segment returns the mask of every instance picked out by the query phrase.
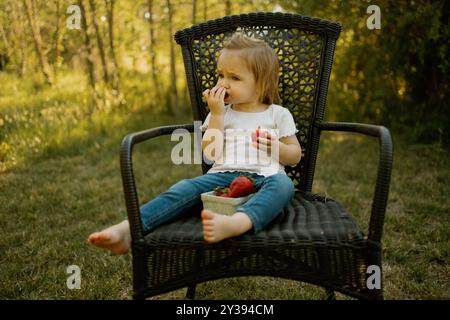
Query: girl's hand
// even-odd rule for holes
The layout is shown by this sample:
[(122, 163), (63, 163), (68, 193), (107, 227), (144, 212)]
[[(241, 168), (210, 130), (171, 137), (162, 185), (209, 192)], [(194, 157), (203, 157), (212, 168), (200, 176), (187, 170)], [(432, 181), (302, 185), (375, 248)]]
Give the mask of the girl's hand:
[(273, 149), (274, 150), (278, 150), (279, 146), (279, 140), (277, 136), (270, 133), (271, 132), (264, 131), (260, 131), (258, 135), (257, 134), (256, 139), (252, 139), (253, 141), (252, 143), (254, 147), (260, 150), (266, 151), (268, 153), (267, 154), (271, 155)]
[(206, 101), (210, 110), (212, 115), (221, 115), (225, 114), (224, 101), (226, 90), (224, 87), (217, 85), (210, 90), (208, 89), (203, 92), (203, 97)]

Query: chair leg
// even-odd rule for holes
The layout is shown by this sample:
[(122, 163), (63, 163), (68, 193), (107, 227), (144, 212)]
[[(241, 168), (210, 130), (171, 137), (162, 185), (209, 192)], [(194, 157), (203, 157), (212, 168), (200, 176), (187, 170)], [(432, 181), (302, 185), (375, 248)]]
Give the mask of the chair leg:
[(329, 288), (325, 288), (326, 292), (326, 296), (328, 301), (336, 300), (336, 298), (334, 290), (333, 290)]
[(196, 284), (192, 284), (194, 285), (189, 286), (187, 290), (186, 297), (187, 299), (194, 300), (195, 298), (195, 296)]
[(145, 295), (139, 294), (133, 294), (133, 300), (144, 300), (146, 299)]

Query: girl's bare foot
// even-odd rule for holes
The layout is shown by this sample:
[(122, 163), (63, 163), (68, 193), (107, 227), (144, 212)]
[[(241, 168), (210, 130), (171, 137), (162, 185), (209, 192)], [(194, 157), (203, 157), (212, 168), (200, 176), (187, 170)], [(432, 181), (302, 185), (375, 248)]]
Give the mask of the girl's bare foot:
[(244, 213), (238, 212), (231, 216), (224, 215), (216, 213), (210, 210), (205, 210), (202, 211), (201, 215), (203, 227), (203, 233), (205, 241), (212, 243), (218, 242), (224, 239), (240, 235), (246, 232), (252, 228), (252, 223), (249, 217)]
[(120, 223), (112, 226), (102, 231), (93, 233), (88, 237), (87, 242), (98, 247), (106, 249), (116, 254), (126, 254), (129, 250), (131, 242), (131, 239), (128, 220), (125, 220)]

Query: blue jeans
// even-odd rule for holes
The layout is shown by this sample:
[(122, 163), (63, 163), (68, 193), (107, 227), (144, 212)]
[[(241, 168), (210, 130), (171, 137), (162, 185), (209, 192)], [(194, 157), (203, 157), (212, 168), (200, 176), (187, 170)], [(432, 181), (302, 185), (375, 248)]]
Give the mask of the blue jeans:
[(290, 203), (295, 193), (295, 188), (291, 179), (286, 174), (277, 174), (266, 177), (254, 173), (238, 172), (225, 172), (223, 173), (211, 173), (189, 179), (184, 179), (178, 182), (157, 197), (147, 203), (140, 208), (141, 217), (145, 232), (149, 232), (153, 230), (164, 223), (172, 221), (185, 213), (190, 207), (201, 204), (201, 194), (205, 192), (211, 191), (218, 186), (228, 186), (238, 175), (248, 175), (255, 179), (257, 193), (242, 205), (237, 207), (236, 211), (247, 214), (253, 225), (254, 232), (257, 233), (270, 223), (282, 210), (286, 206)]

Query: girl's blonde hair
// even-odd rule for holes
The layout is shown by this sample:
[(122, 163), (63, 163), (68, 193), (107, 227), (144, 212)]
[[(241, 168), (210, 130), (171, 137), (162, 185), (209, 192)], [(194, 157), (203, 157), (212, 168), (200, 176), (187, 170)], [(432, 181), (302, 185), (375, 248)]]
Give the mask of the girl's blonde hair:
[(264, 40), (246, 36), (241, 33), (237, 32), (224, 42), (224, 49), (233, 50), (242, 50), (242, 58), (246, 61), (248, 69), (254, 74), (256, 84), (260, 97), (260, 101), (265, 104), (279, 103), (280, 99), (278, 90), (279, 70), (279, 63), (277, 54), (274, 51)]

